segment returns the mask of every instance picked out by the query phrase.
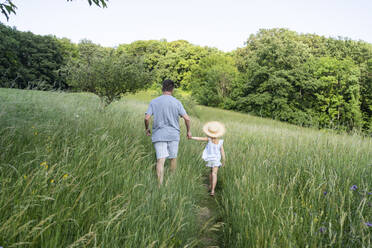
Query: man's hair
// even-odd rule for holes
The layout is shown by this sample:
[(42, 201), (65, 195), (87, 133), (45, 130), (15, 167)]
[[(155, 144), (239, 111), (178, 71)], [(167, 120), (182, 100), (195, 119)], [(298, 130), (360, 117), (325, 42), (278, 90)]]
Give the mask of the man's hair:
[(167, 91), (169, 92), (173, 90), (175, 85), (173, 81), (168, 79), (167, 79), (163, 81), (162, 86), (162, 90), (163, 92)]

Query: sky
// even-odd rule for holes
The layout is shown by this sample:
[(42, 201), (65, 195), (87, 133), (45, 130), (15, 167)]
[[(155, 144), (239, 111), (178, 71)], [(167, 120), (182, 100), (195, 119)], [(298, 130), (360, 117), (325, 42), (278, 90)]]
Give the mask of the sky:
[(311, 33), (331, 37), (346, 37), (355, 40), (363, 40), (372, 44), (372, 0), (186, 0), (109, 0), (107, 8), (101, 8), (88, 4), (87, 0), (74, 0), (70, 2), (63, 0), (13, 0), (14, 4), (18, 7), (16, 15), (11, 15), (8, 22), (4, 16), (0, 16), (0, 22), (16, 28), (21, 31), (30, 31), (36, 34), (45, 35), (51, 34), (60, 38), (65, 37), (76, 43), (83, 39), (88, 39), (103, 46), (112, 47), (125, 43), (130, 43), (137, 40), (155, 40), (166, 39), (167, 41), (186, 40), (195, 45), (215, 47), (223, 51), (231, 51), (239, 47), (243, 47), (245, 42), (251, 34), (257, 33), (260, 29), (285, 28), (301, 33)]

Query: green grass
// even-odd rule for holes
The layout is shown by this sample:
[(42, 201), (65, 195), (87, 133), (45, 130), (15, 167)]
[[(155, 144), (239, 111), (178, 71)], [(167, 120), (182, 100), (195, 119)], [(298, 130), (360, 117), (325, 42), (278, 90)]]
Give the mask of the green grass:
[[(203, 145), (195, 141), (186, 141), (183, 122), (178, 167), (175, 175), (166, 170), (165, 186), (160, 189), (156, 188), (155, 157), (150, 139), (143, 134), (143, 115), (149, 101), (153, 96), (143, 92), (114, 103), (105, 109), (95, 95), (0, 89), (0, 247), (196, 247), (205, 245), (205, 230), (199, 224), (198, 214), (206, 196), (204, 184), (207, 171), (201, 158)], [(203, 123), (210, 120), (220, 120), (226, 124), (227, 132), (224, 138), (227, 164), (219, 173), (216, 197), (218, 208), (213, 210), (217, 220), (224, 223), (217, 233), (220, 247), (372, 247), (371, 228), (364, 223), (372, 221), (372, 182), (372, 140), (358, 135), (342, 135), (331, 132), (308, 129), (234, 112), (198, 106), (196, 116), (192, 118), (192, 131), (194, 136), (202, 136), (201, 128)], [(354, 185), (358, 186), (356, 190), (349, 189)]]
[(150, 139), (143, 134), (143, 115), (146, 105), (138, 102), (118, 102), (106, 109), (102, 109), (99, 99), (89, 94), (72, 94), (0, 89), (0, 96), (0, 147), (2, 147), (0, 155), (0, 246), (7, 247), (27, 246), (32, 247), (166, 247), (195, 246), (198, 242), (198, 231), (195, 227), (197, 206), (196, 201), (201, 193), (201, 168), (196, 164), (188, 164), (184, 148), (179, 149), (182, 157), (179, 162), (179, 168), (174, 175), (167, 174), (165, 186), (158, 190), (154, 167), (155, 159)]

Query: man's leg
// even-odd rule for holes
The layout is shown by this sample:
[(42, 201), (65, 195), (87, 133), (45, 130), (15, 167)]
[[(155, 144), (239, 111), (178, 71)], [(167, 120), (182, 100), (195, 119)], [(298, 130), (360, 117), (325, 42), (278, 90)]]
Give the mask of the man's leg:
[(157, 159), (157, 165), (156, 167), (158, 179), (158, 186), (162, 185), (163, 181), (164, 173), (164, 168), (165, 158), (159, 158), (161, 159)]
[(165, 142), (155, 142), (154, 145), (156, 153), (157, 161), (156, 168), (158, 179), (158, 186), (162, 185), (164, 176), (164, 165), (166, 158), (169, 154), (168, 155), (167, 143)]
[(175, 158), (171, 158), (170, 161), (170, 166), (171, 172), (175, 172), (177, 165), (177, 159)]
[(169, 157), (168, 157), (170, 160), (170, 166), (171, 172), (175, 172), (177, 165), (177, 159), (178, 149), (179, 141), (170, 141), (172, 142), (168, 142), (168, 148), (167, 146), (169, 153)]

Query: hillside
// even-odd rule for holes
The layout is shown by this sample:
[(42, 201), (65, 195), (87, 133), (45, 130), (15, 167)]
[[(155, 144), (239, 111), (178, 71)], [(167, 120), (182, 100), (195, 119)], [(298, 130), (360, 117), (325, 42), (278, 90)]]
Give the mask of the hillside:
[[(155, 156), (150, 139), (143, 134), (143, 114), (147, 106), (146, 98), (127, 97), (104, 108), (95, 95), (83, 93), (66, 93), (31, 91), (0, 88), (0, 246), (7, 247), (25, 246), (30, 247), (205, 247), (209, 243), (223, 247), (369, 247), (372, 243), (372, 152), (372, 139), (354, 135), (340, 135), (332, 132), (309, 129), (229, 111), (197, 106), (197, 117), (192, 116), (192, 133), (196, 136), (202, 136), (201, 128), (204, 121), (219, 120), (226, 124), (227, 132), (224, 138), (227, 161), (226, 166), (220, 170), (215, 201), (208, 198), (204, 180), (208, 172), (201, 159), (202, 143), (186, 140), (183, 122), (179, 156), (179, 164), (175, 174), (166, 171), (165, 184), (159, 190), (156, 186)], [(212, 219), (200, 220), (200, 212), (207, 207), (211, 208)]]

